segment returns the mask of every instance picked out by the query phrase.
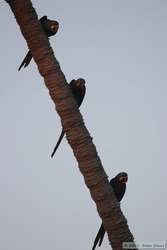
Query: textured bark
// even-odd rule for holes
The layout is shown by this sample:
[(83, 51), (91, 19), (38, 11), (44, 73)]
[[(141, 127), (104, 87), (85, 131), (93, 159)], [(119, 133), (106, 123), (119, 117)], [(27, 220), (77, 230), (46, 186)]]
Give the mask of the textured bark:
[(29, 48), (38, 67), (40, 73), (43, 77), (47, 88), (48, 88), (50, 96), (55, 104), (56, 105), (56, 109), (61, 119), (62, 125), (66, 133), (67, 139), (78, 162), (79, 168), (84, 177), (85, 182), (90, 191), (91, 196), (96, 204), (98, 212), (103, 222), (103, 224), (108, 234), (108, 237), (111, 245), (114, 250), (122, 250), (122, 242), (133, 242), (133, 236), (130, 231), (126, 219), (122, 213), (119, 205), (109, 184), (108, 179), (89, 133), (84, 124), (83, 119), (73, 98), (70, 90), (66, 83), (66, 80), (58, 62), (55, 58), (51, 47), (48, 40), (43, 31), (40, 24), (37, 20), (37, 15), (30, 0), (6, 0), (10, 6), (23, 35), (27, 42)]

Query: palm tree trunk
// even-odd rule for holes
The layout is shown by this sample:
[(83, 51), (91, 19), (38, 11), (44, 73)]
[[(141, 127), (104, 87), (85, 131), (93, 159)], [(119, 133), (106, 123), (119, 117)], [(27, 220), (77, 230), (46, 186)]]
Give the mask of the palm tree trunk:
[(103, 224), (108, 234), (108, 237), (111, 245), (114, 250), (122, 250), (122, 242), (133, 242), (134, 238), (129, 229), (126, 218), (124, 216), (121, 211), (120, 206), (116, 199), (111, 187), (109, 184), (108, 179), (94, 145), (87, 129), (84, 124), (83, 119), (73, 98), (70, 90), (66, 83), (66, 80), (58, 62), (55, 58), (47, 37), (45, 35), (37, 19), (37, 15), (30, 0), (5, 0), (10, 6), (23, 35), (27, 42), (28, 46), (32, 53), (34, 59), (37, 64), (40, 73), (43, 77), (47, 88), (48, 88), (50, 96), (55, 104), (57, 111), (59, 115), (69, 143), (78, 162), (79, 168), (84, 177), (86, 184), (90, 191), (91, 196), (96, 204), (98, 212), (103, 222)]

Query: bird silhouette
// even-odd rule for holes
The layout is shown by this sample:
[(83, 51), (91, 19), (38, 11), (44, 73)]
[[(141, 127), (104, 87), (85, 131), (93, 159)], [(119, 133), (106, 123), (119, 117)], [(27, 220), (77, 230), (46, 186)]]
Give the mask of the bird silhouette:
[[(47, 19), (47, 16), (44, 16), (39, 19), (41, 20), (39, 20), (46, 35), (48, 37), (55, 35), (57, 32), (59, 27), (59, 23), (56, 21)], [(30, 50), (29, 50), (22, 62), (18, 69), (19, 72), (20, 70), (24, 65), (24, 68), (28, 66), (32, 58), (32, 55)]]
[[(113, 178), (111, 179), (110, 184), (112, 187), (116, 197), (119, 203), (121, 201), (125, 193), (126, 189), (126, 183), (128, 180), (128, 174), (124, 172), (121, 172)], [(98, 243), (99, 247), (101, 246), (105, 233), (105, 230), (103, 225), (102, 223), (98, 232), (94, 241), (94, 244), (92, 250), (94, 250), (96, 247)]]
[[(72, 91), (72, 94), (78, 105), (79, 108), (80, 106), (81, 105), (85, 95), (86, 89), (85, 84), (85, 80), (81, 78), (80, 78), (76, 80), (73, 79), (69, 84), (70, 87)], [(61, 134), (51, 155), (51, 157), (52, 159), (59, 146), (63, 138), (65, 133), (63, 127), (62, 130)]]

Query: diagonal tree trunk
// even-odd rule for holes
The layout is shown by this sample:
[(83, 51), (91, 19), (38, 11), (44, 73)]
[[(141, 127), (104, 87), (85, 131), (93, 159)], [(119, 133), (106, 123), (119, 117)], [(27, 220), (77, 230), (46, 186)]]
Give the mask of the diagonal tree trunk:
[(119, 204), (116, 199), (112, 189), (109, 184), (108, 179), (94, 145), (88, 131), (85, 126), (81, 115), (76, 104), (76, 103), (68, 86), (64, 75), (57, 60), (55, 59), (52, 48), (50, 46), (48, 39), (44, 33), (39, 22), (38, 23), (37, 15), (30, 0), (5, 0), (10, 6), (23, 35), (27, 42), (28, 46), (32, 53), (34, 59), (37, 64), (40, 73), (43, 77), (47, 88), (48, 88), (50, 96), (55, 104), (56, 105), (56, 109), (61, 119), (62, 125), (66, 133), (67, 139), (78, 162), (79, 168), (84, 177), (86, 184), (90, 191), (91, 196), (96, 204), (98, 212), (103, 222), (103, 224), (108, 234), (108, 237), (111, 245), (114, 250), (119, 250), (123, 249), (122, 244), (124, 242), (133, 242), (133, 236), (130, 231), (126, 219), (122, 213)]

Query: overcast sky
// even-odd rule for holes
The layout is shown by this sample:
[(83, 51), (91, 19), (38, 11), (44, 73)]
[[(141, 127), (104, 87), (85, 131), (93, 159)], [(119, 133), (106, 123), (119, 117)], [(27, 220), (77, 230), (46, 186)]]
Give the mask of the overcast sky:
[[(167, 93), (167, 1), (149, 0), (110, 0), (100, 1), (94, 0), (48, 1), (32, 0), (39, 17), (46, 15), (51, 19), (59, 20), (60, 28), (58, 34), (50, 39), (55, 54), (68, 81), (82, 77), (86, 79), (87, 93), (81, 109), (85, 123), (91, 134), (107, 174), (111, 178), (121, 171), (127, 171), (129, 175), (126, 193), (121, 205), (122, 209), (128, 220), (129, 226), (138, 242), (167, 242), (167, 222), (166, 218), (167, 204), (166, 185), (167, 181), (167, 119), (166, 115)], [(0, 95), (0, 149), (1, 153), (0, 162), (0, 195), (1, 199), (0, 212), (0, 250), (64, 250), (69, 249), (90, 250), (101, 221), (97, 213), (96, 208), (84, 183), (83, 178), (78, 169), (77, 163), (65, 138), (54, 158), (49, 157), (62, 129), (60, 121), (46, 88), (33, 60), (29, 67), (18, 72), (17, 70), (27, 50), (27, 46), (11, 11), (5, 1), (0, 1), (0, 28), (1, 32), (0, 61), (1, 74)], [(107, 236), (100, 250), (110, 249)]]

